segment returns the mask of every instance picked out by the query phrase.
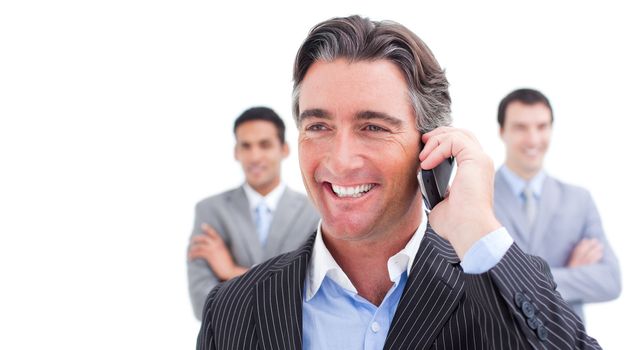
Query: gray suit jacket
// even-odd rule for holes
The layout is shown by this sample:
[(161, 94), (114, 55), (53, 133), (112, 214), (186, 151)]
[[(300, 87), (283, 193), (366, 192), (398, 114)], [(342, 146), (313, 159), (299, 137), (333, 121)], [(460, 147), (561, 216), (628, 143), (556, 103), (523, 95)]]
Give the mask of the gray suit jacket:
[[(213, 227), (223, 238), (233, 257), (236, 264), (246, 267), (250, 267), (277, 255), (296, 249), (305, 242), (309, 235), (316, 231), (319, 216), (306, 196), (287, 188), (280, 199), (272, 220), (266, 245), (262, 246), (259, 240), (243, 186), (208, 198), (197, 203), (193, 230), (192, 235), (204, 234), (201, 229), (201, 224), (206, 223)], [(195, 316), (200, 319), (205, 300), (209, 292), (220, 282), (204, 259), (195, 259), (187, 263), (189, 290), (191, 300)]]
[[(621, 288), (621, 278), (617, 259), (605, 236), (599, 215), (592, 198), (587, 190), (561, 182), (549, 176), (544, 180), (541, 197), (533, 230), (529, 232), (526, 217), (520, 201), (514, 194), (500, 171), (496, 173), (494, 207), (497, 218), (507, 229), (516, 242), (525, 252), (542, 257), (548, 262), (561, 295), (583, 319), (583, 303), (607, 301), (619, 296)], [(599, 263), (575, 268), (565, 267), (575, 244), (584, 238), (596, 238), (605, 245), (604, 257)]]

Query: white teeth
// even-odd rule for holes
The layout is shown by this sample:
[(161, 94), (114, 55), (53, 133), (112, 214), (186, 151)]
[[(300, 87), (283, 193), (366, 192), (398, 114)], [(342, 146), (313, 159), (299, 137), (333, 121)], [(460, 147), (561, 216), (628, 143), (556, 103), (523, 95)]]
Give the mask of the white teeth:
[(352, 187), (345, 187), (332, 184), (333, 191), (337, 196), (342, 197), (350, 197), (359, 198), (375, 186), (372, 184), (365, 184)]

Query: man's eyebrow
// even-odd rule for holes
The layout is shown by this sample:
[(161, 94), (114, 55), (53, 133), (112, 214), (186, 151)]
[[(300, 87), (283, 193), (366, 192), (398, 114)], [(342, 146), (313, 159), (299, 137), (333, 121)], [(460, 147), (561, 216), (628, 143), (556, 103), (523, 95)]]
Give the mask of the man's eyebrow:
[(330, 113), (322, 109), (310, 109), (303, 111), (299, 116), (299, 120), (300, 122), (308, 118), (314, 118), (331, 119), (331, 117)]
[(382, 112), (370, 111), (362, 111), (357, 113), (355, 118), (359, 120), (365, 120), (378, 119), (396, 127), (400, 127), (402, 124), (402, 120)]

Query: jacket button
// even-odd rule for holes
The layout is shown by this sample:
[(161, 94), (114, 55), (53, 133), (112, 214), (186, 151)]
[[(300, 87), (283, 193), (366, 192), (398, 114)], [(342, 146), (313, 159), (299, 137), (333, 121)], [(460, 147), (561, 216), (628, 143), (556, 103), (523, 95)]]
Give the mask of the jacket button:
[(542, 326), (543, 326), (543, 322), (538, 318), (534, 316), (531, 318), (527, 319), (527, 323), (530, 329), (535, 330)]
[(536, 317), (532, 317), (532, 318), (527, 319), (527, 325), (533, 330), (537, 329), (537, 325), (536, 321), (537, 319)]
[(521, 307), (522, 303), (522, 302), (526, 300), (524, 294), (519, 292), (516, 292), (515, 297), (515, 302), (517, 307)]
[(534, 308), (531, 303), (527, 301), (523, 301), (522, 304), (521, 309), (524, 314), (527, 318), (530, 318), (534, 316)]
[(548, 332), (545, 326), (541, 325), (537, 328), (537, 337), (542, 341), (543, 341), (547, 340), (548, 336)]

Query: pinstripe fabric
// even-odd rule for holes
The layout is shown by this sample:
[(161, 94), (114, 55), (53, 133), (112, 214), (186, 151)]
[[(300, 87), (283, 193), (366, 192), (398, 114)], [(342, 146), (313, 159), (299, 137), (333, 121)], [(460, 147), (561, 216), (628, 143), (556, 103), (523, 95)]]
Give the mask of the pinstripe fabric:
[[(406, 286), (388, 334), (384, 349), (599, 349), (596, 340), (587, 336), (581, 323), (556, 291), (547, 264), (538, 258), (526, 255), (514, 244), (497, 266), (486, 273), (478, 275), (464, 274), (459, 265), (459, 260), (452, 247), (429, 227), (420, 246)], [(306, 272), (314, 241), (314, 234), (299, 250), (272, 259), (252, 269), (244, 275), (218, 286), (209, 295), (205, 305), (197, 349), (302, 349), (302, 295)], [(530, 325), (531, 315), (526, 316), (516, 301), (516, 292), (526, 296), (532, 305), (535, 316), (545, 327), (548, 335), (543, 337)]]

